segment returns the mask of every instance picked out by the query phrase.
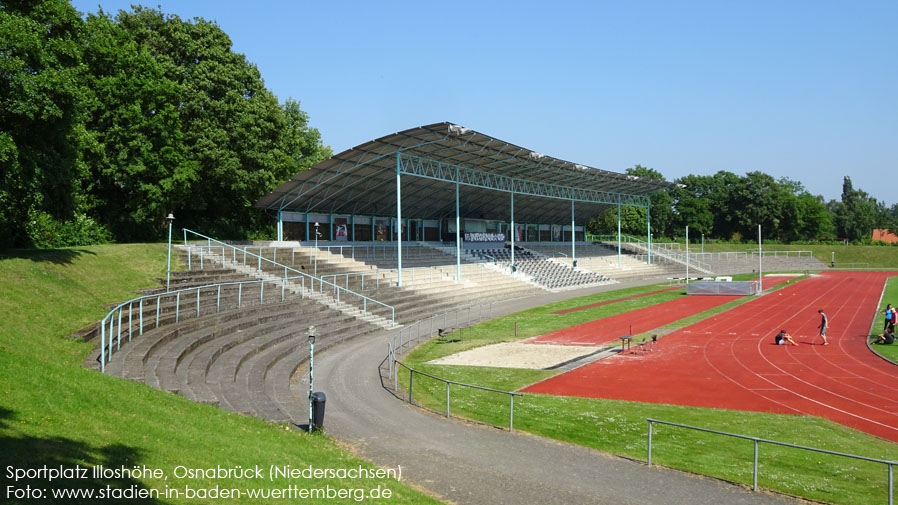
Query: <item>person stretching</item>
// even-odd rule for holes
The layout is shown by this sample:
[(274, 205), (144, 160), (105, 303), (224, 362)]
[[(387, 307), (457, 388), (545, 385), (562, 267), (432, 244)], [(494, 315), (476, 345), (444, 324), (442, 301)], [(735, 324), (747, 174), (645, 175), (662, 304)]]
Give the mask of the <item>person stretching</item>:
[(786, 345), (787, 343), (796, 347), (798, 344), (794, 342), (790, 334), (783, 328), (775, 337), (775, 341), (777, 345)]
[(894, 334), (894, 330), (891, 326), (884, 331), (884, 333), (877, 336), (877, 340), (872, 343), (875, 344), (886, 344), (890, 345), (893, 344), (895, 339)]

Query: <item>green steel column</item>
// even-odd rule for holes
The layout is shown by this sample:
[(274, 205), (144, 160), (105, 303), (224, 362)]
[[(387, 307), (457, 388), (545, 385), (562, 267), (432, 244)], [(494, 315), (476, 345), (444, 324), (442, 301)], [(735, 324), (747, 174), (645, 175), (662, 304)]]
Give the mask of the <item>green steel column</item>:
[(397, 260), (398, 286), (402, 287), (402, 231), (401, 208), (401, 190), (400, 175), (401, 168), (399, 152), (396, 153), (396, 188), (397, 210)]
[(277, 227), (277, 240), (279, 241), (283, 241), (283, 224), (282, 211), (278, 211), (277, 220), (278, 218)]
[(647, 207), (647, 216), (648, 238), (648, 264), (652, 264), (652, 255), (651, 257), (652, 249), (652, 239), (650, 219), (650, 201)]
[(511, 197), (511, 269), (513, 274), (515, 270), (515, 234), (516, 232), (514, 220), (514, 193), (512, 190)]
[(456, 242), (457, 270), (457, 281), (461, 279), (460, 256), (461, 252), (460, 223), (460, 210), (459, 195), (460, 187), (458, 183), (456, 183)]
[(571, 256), (572, 260), (572, 267), (576, 267), (575, 244), (575, 225), (574, 204), (574, 200), (571, 200), (571, 216), (572, 222), (571, 220), (572, 236), (572, 252)]
[(618, 258), (619, 268), (623, 267), (622, 266), (621, 249), (621, 206), (618, 202), (618, 218), (617, 222), (618, 226)]

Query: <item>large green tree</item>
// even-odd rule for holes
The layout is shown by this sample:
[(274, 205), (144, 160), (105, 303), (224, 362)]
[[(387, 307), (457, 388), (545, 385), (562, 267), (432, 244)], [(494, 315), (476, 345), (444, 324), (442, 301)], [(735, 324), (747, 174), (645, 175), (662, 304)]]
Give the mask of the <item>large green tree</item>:
[(86, 90), (82, 106), (86, 117), (86, 130), (89, 138), (81, 152), (81, 160), (90, 175), (85, 190), (85, 206), (109, 226), (117, 238), (128, 241), (153, 239), (159, 236), (159, 224), (166, 213), (190, 200), (196, 182), (200, 179), (198, 165), (189, 155), (179, 113), (182, 87), (166, 77), (162, 67), (148, 50), (137, 43), (129, 32), (104, 13), (87, 16), (84, 58), (92, 83)]
[(3, 239), (3, 246), (29, 244), (28, 223), (67, 220), (72, 219), (76, 210), (79, 177), (77, 164), (78, 106), (80, 100), (83, 69), (81, 62), (81, 33), (83, 22), (77, 12), (65, 0), (1, 0), (0, 5), (0, 235)]
[(179, 116), (183, 139), (196, 170), (187, 178), (191, 183), (189, 197), (180, 200), (174, 210), (181, 224), (199, 228), (210, 233), (227, 236), (243, 235), (263, 225), (262, 216), (249, 206), (276, 185), (291, 176), (312, 160), (323, 158), (328, 153), (321, 144), (318, 132), (309, 127), (296, 102), (289, 102), (282, 108), (273, 94), (266, 89), (258, 69), (241, 55), (232, 51), (230, 38), (214, 23), (198, 18), (188, 22), (154, 9), (136, 7), (132, 12), (119, 12), (116, 19), (141, 47), (146, 49), (161, 66), (164, 77), (180, 86)]

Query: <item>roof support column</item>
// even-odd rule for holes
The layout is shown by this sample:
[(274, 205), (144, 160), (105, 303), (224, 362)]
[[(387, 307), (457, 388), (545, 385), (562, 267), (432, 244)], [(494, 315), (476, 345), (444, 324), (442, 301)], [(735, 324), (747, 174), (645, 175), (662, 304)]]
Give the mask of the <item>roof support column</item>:
[(647, 218), (648, 240), (648, 260), (647, 262), (650, 266), (652, 263), (652, 238), (650, 218), (651, 218), (650, 209), (650, 201), (647, 206)]
[(618, 216), (617, 220), (618, 230), (618, 267), (620, 268), (622, 267), (621, 250), (621, 206), (618, 202)]
[(309, 229), (309, 214), (307, 211), (305, 214), (305, 241), (309, 241), (310, 240)]
[(402, 248), (401, 203), (401, 189), (400, 176), (401, 166), (399, 153), (397, 150), (396, 157), (396, 195), (397, 217), (397, 260), (398, 286), (402, 288)]
[(277, 219), (278, 219), (277, 224), (277, 241), (283, 241), (283, 221), (282, 212), (278, 210)]
[(460, 202), (459, 204), (460, 185), (456, 182), (456, 250), (457, 264), (456, 281), (461, 281), (461, 269), (460, 265), (461, 251), (460, 218)]
[(511, 211), (510, 215), (511, 219), (511, 273), (513, 274), (515, 271), (515, 238), (516, 230), (514, 218), (514, 190), (511, 193), (511, 205), (510, 207)]
[(576, 236), (575, 225), (574, 200), (571, 200), (571, 221), (572, 237), (571, 244), (572, 250), (571, 254), (572, 262), (572, 268), (576, 268), (577, 264), (575, 252), (575, 240)]

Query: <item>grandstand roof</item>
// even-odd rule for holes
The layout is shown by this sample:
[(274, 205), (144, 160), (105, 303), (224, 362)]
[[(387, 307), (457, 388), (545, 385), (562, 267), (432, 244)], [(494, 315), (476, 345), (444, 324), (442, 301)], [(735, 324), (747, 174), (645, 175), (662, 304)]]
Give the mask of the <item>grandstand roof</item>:
[(510, 193), (515, 192), (515, 221), (523, 223), (567, 224), (571, 222), (571, 201), (575, 202), (576, 223), (581, 224), (610, 205), (648, 205), (647, 195), (659, 189), (672, 188), (673, 183), (606, 171), (548, 156), (448, 122), (442, 122), (390, 134), (342, 152), (299, 173), (256, 202), (255, 206), (266, 210), (385, 216), (395, 216), (397, 169), (401, 174), (401, 202), (403, 218), (438, 219), (455, 215), (455, 185), (459, 184), (461, 217), (510, 220)]

